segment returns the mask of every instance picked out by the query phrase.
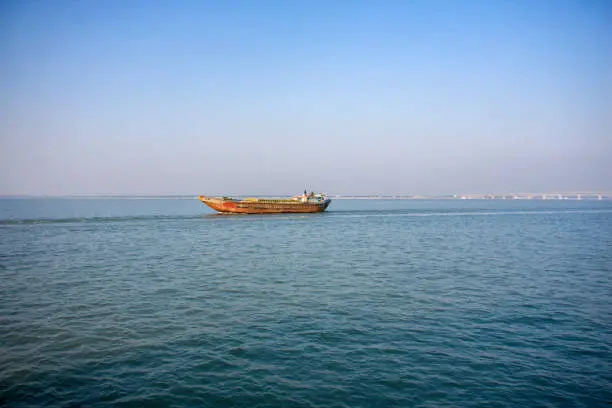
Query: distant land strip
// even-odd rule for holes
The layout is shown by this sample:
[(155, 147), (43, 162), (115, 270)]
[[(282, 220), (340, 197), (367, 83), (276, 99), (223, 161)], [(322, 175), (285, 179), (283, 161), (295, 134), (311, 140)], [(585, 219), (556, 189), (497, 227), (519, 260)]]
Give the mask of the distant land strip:
[(349, 196), (332, 196), (333, 198), (342, 199), (435, 199), (439, 200), (443, 199), (448, 200), (519, 200), (612, 200), (612, 192), (555, 192), (553, 193), (515, 193), (495, 194), (485, 193), (463, 194), (441, 195), (412, 195), (408, 194), (394, 195), (389, 195), (381, 194), (377, 195)]
[[(345, 195), (327, 195), (333, 199), (355, 199), (378, 200), (612, 200), (612, 192), (599, 192), (562, 192), (530, 193), (507, 193), (503, 194), (481, 193), (459, 194), (435, 195), (393, 194)], [(195, 199), (198, 195), (144, 195), (116, 194), (74, 194), (72, 195), (2, 195), (0, 198), (7, 199), (47, 198), (52, 199)], [(277, 197), (292, 197), (287, 195), (253, 194), (230, 194), (226, 196), (230, 196), (236, 198), (254, 196)]]

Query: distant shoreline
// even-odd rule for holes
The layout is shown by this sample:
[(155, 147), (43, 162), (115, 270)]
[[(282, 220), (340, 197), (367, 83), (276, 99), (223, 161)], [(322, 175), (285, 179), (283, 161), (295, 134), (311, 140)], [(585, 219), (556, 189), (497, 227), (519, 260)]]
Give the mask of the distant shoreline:
[[(573, 192), (571, 193), (519, 193), (497, 194), (466, 194), (444, 195), (429, 196), (419, 195), (328, 195), (329, 198), (337, 200), (530, 200), (549, 201), (572, 200), (586, 200), (593, 201), (612, 200), (612, 192)], [(197, 199), (197, 195), (128, 195), (84, 194), (82, 195), (77, 194), (73, 195), (10, 195), (0, 196), (0, 199), (114, 199), (137, 200), (158, 199), (181, 200), (190, 200)], [(252, 196), (279, 197), (292, 197), (287, 195), (245, 194), (232, 194), (231, 197), (248, 197)]]

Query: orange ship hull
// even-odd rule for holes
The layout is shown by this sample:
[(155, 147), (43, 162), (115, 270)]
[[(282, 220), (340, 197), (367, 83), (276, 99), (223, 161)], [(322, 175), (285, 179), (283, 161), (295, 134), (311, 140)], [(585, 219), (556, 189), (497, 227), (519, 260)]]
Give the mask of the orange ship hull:
[(323, 212), (329, 205), (332, 199), (326, 199), (320, 202), (304, 202), (296, 200), (270, 199), (238, 200), (225, 198), (199, 196), (199, 200), (214, 210), (223, 213), (261, 214), (270, 213), (312, 213)]

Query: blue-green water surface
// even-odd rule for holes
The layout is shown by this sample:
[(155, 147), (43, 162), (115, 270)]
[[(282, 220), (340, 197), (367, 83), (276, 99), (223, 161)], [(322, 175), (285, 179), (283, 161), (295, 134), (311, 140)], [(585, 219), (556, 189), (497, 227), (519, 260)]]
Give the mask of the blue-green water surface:
[(229, 216), (215, 215), (194, 200), (152, 199), (2, 199), (0, 205), (0, 405), (12, 407), (156, 407), (211, 406), (278, 407), (604, 407), (612, 400), (612, 201), (498, 201), (334, 200), (326, 214)]

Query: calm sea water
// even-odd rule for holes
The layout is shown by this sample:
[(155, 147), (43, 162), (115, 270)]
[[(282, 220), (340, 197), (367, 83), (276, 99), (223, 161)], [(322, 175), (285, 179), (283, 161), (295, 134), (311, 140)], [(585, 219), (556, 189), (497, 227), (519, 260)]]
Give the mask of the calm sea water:
[(217, 216), (194, 200), (0, 199), (0, 405), (15, 407), (201, 406), (290, 407), (604, 407), (612, 401), (612, 201), (409, 201), (335, 200), (327, 213), (307, 215)]

